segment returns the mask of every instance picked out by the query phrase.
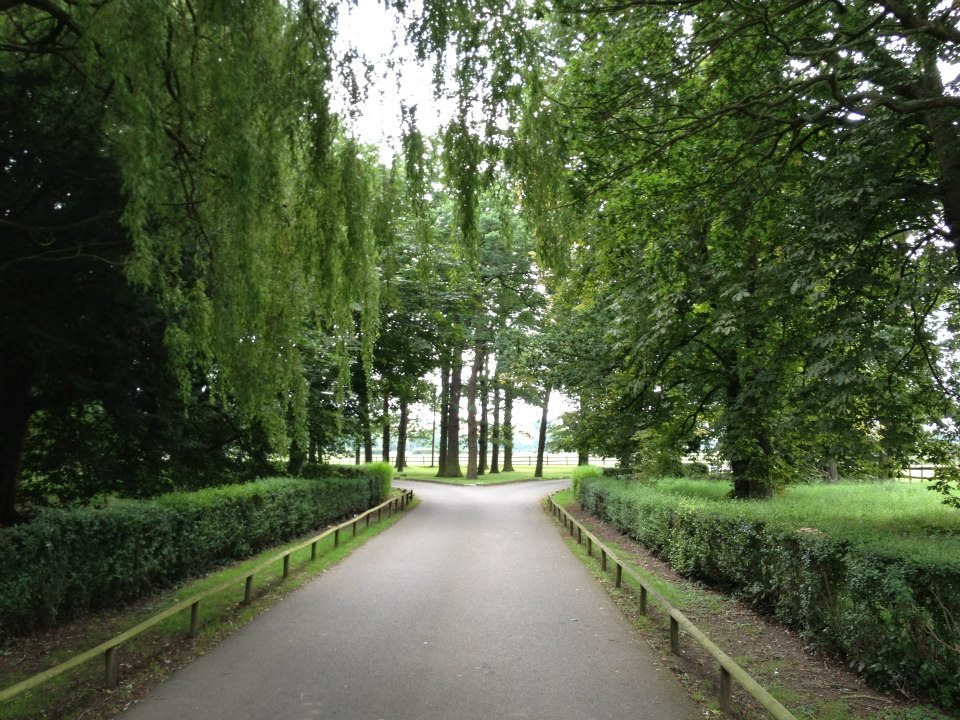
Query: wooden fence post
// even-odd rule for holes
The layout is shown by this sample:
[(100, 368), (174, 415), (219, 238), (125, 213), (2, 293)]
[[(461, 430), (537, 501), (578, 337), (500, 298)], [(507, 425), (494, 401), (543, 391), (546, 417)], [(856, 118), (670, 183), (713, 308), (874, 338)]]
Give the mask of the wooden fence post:
[(679, 624), (677, 620), (671, 616), (670, 619), (670, 635), (671, 651), (676, 655), (681, 655), (680, 647), (679, 628)]
[(118, 684), (118, 669), (117, 646), (113, 646), (105, 651), (105, 684), (108, 689), (115, 689)]
[(190, 638), (194, 638), (197, 636), (199, 628), (199, 600), (191, 604), (191, 611), (189, 635)]
[(615, 577), (615, 585), (617, 588), (621, 587), (622, 581), (622, 566), (619, 562), (616, 564)]
[(720, 668), (720, 703), (721, 711), (726, 715), (730, 714), (732, 710), (731, 674), (722, 665)]
[(253, 574), (246, 576), (245, 583), (245, 588), (243, 604), (248, 605), (252, 602), (253, 590)]
[(288, 551), (283, 557), (283, 570), (282, 574), (283, 578), (287, 578), (289, 574), (289, 567), (290, 555)]
[(339, 545), (340, 539), (339, 540), (340, 530), (338, 527), (335, 531), (334, 536), (334, 544), (335, 548), (340, 546)]

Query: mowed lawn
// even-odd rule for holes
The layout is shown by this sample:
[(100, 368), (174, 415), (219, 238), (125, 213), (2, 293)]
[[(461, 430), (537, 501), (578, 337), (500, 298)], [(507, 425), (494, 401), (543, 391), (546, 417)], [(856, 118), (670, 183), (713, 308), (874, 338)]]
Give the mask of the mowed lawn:
[[(437, 482), (460, 485), (482, 485), (535, 480), (534, 473), (535, 469), (534, 465), (515, 465), (513, 472), (487, 473), (470, 480), (466, 479), (466, 468), (464, 464), (460, 467), (465, 477), (457, 478), (437, 478), (437, 467), (409, 466), (402, 472), (394, 474), (394, 484), (402, 483), (403, 479)], [(548, 465), (544, 467), (543, 479), (569, 478), (575, 466), (571, 465)]]

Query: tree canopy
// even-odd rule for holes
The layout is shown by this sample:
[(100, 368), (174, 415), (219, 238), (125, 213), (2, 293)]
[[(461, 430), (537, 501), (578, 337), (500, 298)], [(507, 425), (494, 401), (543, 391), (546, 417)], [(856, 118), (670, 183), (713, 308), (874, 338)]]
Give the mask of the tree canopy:
[(517, 396), (544, 397), (557, 387), (580, 401), (567, 439), (581, 451), (619, 457), (624, 464), (674, 468), (682, 455), (710, 455), (731, 468), (735, 495), (760, 498), (802, 475), (886, 474), (917, 457), (947, 462), (956, 456), (956, 311), (960, 239), (960, 93), (944, 73), (957, 62), (959, 8), (942, 2), (640, 0), (630, 2), (429, 0), (416, 8), (394, 1), (418, 58), (435, 62), (436, 83), (452, 92), (457, 110), (436, 138), (423, 138), (412, 107), (402, 109), (403, 146), (386, 166), (330, 107), (336, 82), (352, 101), (363, 91), (351, 54), (334, 50), (338, 3), (317, 0), (153, 3), (0, 0), (0, 139), (4, 160), (0, 197), (0, 439), (0, 523), (15, 520), (18, 486), (39, 502), (108, 492), (145, 493), (179, 485), (187, 467), (197, 483), (216, 482), (217, 467), (268, 473), (271, 453), (289, 452), (289, 470), (352, 445), (370, 458), (375, 419), (388, 431), (396, 410), (404, 440), (410, 404), (431, 395), (420, 381), (432, 371), (441, 377), (441, 473), (458, 474), (461, 374), (467, 361), (468, 473), (485, 471), (488, 446), (510, 448), (510, 405)]

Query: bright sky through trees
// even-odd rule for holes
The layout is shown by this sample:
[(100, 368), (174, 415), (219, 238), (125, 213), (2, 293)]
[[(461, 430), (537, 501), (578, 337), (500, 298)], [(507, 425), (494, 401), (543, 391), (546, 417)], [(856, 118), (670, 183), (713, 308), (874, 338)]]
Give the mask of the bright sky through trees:
[(335, 89), (335, 101), (345, 117), (351, 117), (352, 129), (362, 142), (373, 144), (381, 148), (381, 160), (387, 161), (400, 147), (401, 121), (401, 105), (410, 108), (415, 106), (417, 124), (425, 135), (435, 134), (453, 115), (454, 104), (446, 98), (435, 98), (432, 67), (418, 63), (413, 51), (404, 38), (404, 28), (395, 12), (374, 0), (360, 0), (340, 15), (336, 51), (341, 57), (354, 50), (359, 56), (354, 63), (355, 71), (362, 76), (365, 62), (370, 68), (368, 88), (361, 88), (367, 98), (357, 105), (351, 103), (342, 87)]

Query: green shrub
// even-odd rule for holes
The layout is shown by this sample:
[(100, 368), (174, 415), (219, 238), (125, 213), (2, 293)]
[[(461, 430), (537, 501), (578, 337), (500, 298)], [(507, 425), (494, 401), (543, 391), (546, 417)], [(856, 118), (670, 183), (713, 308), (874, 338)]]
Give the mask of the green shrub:
[(379, 492), (379, 501), (385, 500), (389, 495), (392, 488), (393, 468), (391, 464), (386, 462), (365, 463), (362, 467), (365, 473), (372, 476), (376, 479), (377, 485)]
[(623, 483), (601, 477), (582, 480), (578, 495), (585, 509), (600, 515), (671, 563), (677, 571), (731, 590), (799, 632), (813, 646), (843, 658), (876, 686), (912, 688), (949, 707), (960, 702), (960, 522), (921, 488), (894, 484), (883, 486), (825, 485), (793, 488), (787, 497), (769, 501), (734, 501), (725, 498), (727, 484), (708, 481), (663, 481), (650, 485)]
[(56, 624), (91, 610), (119, 606), (152, 591), (205, 571), (224, 562), (240, 559), (369, 507), (381, 492), (379, 475), (366, 472), (357, 477), (324, 480), (277, 478), (186, 493), (169, 494), (150, 501), (121, 501), (101, 509), (87, 508), (41, 511), (33, 522), (0, 530), (0, 640)]
[(342, 478), (353, 478), (366, 477), (368, 473), (365, 471), (364, 466), (358, 465), (342, 465), (322, 463), (313, 463), (309, 462), (304, 464), (299, 475), (306, 478), (319, 479)]
[(572, 472), (572, 488), (574, 493), (577, 493), (582, 479), (587, 478), (595, 478), (603, 476), (603, 469), (596, 466), (586, 465), (582, 465), (574, 468)]

